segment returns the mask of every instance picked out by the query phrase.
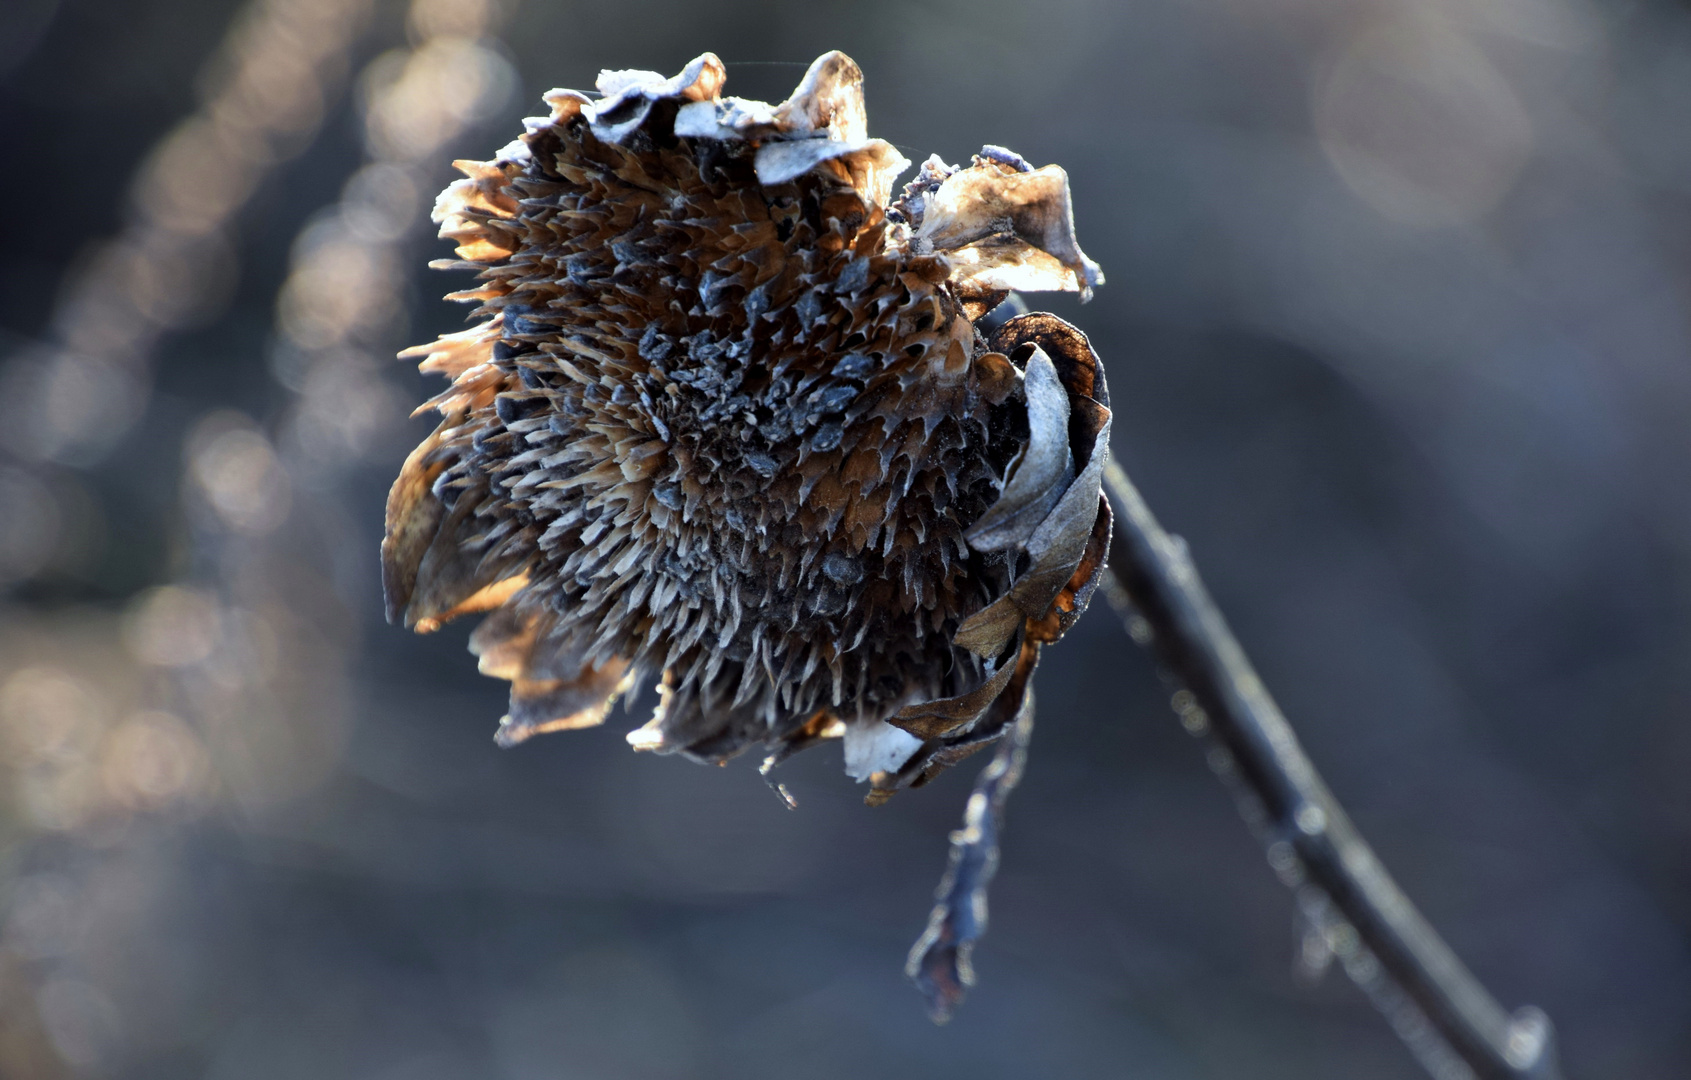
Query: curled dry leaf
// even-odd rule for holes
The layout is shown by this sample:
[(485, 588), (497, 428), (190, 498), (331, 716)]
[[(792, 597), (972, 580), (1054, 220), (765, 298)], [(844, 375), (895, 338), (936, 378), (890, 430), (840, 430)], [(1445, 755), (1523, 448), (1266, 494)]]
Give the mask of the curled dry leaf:
[(545, 95), (552, 109), (489, 162), (464, 161), (433, 215), (459, 256), (435, 265), (476, 272), (476, 284), (450, 297), (476, 305), (472, 328), (406, 352), (452, 384), (428, 403), (443, 419), (406, 462), (389, 498), (383, 562), (389, 617), (424, 631), (462, 613), (490, 612), (470, 640), (484, 672), (512, 682), (500, 743), (602, 722), (613, 699), (649, 677), (659, 681), (657, 713), (629, 738), (636, 747), (716, 762), (757, 746), (774, 762), (826, 739), (843, 738), (847, 768), (879, 802), (1004, 736), (1022, 713), (1037, 655), (1082, 613), (1101, 574), (1111, 520), (1099, 486), (1111, 419), (1102, 368), (1083, 335), (1052, 315), (1021, 315), (988, 334), (976, 322), (1015, 289), (1089, 291), (1103, 276), (1076, 243), (1066, 174), (992, 146), (961, 169), (931, 158), (895, 199), (894, 180), (909, 164), (891, 144), (868, 136), (858, 65), (837, 51), (817, 59), (790, 99), (777, 105), (723, 96), (724, 65), (706, 53), (673, 78), (639, 70), (602, 73), (598, 100), (564, 89)]

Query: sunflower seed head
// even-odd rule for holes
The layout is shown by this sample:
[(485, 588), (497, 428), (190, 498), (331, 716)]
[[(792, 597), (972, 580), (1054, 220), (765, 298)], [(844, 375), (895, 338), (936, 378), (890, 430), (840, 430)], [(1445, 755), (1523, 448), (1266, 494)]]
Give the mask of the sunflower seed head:
[(633, 745), (715, 761), (763, 745), (775, 760), (824, 738), (844, 736), (849, 772), (875, 782), (871, 800), (916, 782), (1000, 736), (1019, 707), (1041, 643), (1056, 639), (1084, 607), (1101, 568), (1110, 522), (1098, 488), (1110, 421), (1102, 370), (1082, 335), (1050, 315), (1013, 318), (984, 340), (974, 323), (1013, 289), (1091, 290), (1103, 277), (1075, 242), (1066, 175), (991, 146), (963, 170), (931, 160), (895, 200), (894, 179), (908, 164), (892, 145), (867, 136), (858, 66), (837, 51), (818, 58), (790, 99), (778, 105), (722, 97), (724, 65), (707, 53), (670, 80), (645, 71), (604, 72), (598, 102), (568, 90), (546, 95), (552, 110), (490, 162), (457, 162), (465, 177), (442, 193), (434, 217), (478, 283), (450, 298), (476, 304), (473, 328), (406, 352), (452, 383), (428, 404), (443, 420), (407, 461), (390, 495), (383, 558), (390, 617), (425, 631), (464, 612), (491, 612), (470, 640), (484, 671), (513, 683), (500, 741), (601, 722), (612, 700), (648, 676), (657, 678), (660, 706)]

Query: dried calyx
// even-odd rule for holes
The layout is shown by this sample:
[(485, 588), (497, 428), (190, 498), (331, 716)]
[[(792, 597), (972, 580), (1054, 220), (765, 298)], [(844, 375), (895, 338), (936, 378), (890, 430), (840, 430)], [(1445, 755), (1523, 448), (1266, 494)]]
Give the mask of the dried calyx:
[(819, 58), (789, 100), (776, 105), (722, 96), (724, 65), (706, 53), (673, 79), (640, 70), (602, 73), (598, 101), (568, 90), (546, 95), (552, 109), (490, 162), (458, 162), (466, 177), (443, 192), (434, 216), (478, 284), (451, 297), (476, 304), (474, 327), (407, 352), (453, 382), (428, 404), (443, 420), (408, 459), (390, 495), (383, 561), (390, 617), (425, 631), (461, 613), (491, 612), (470, 638), (483, 671), (513, 684), (500, 742), (602, 722), (612, 701), (646, 676), (660, 681), (657, 714), (628, 738), (637, 747), (716, 761), (759, 746), (775, 761), (822, 740), (843, 736), (848, 773), (872, 781), (871, 802), (916, 783), (1003, 735), (1021, 708), (1041, 645), (1058, 639), (1085, 607), (1101, 573), (1111, 520), (1099, 489), (1110, 418), (1102, 368), (1083, 335), (1052, 315), (1021, 315), (986, 333), (977, 321), (1015, 289), (1088, 291), (1103, 278), (1075, 241), (1066, 175), (991, 146), (960, 170), (931, 158), (895, 199), (894, 180), (909, 163), (888, 143), (867, 136), (859, 68), (837, 51)]

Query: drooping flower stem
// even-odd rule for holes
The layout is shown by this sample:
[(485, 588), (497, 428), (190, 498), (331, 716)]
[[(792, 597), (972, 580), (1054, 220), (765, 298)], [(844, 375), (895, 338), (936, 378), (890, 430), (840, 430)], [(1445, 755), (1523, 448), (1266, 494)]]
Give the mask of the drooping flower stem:
[(985, 933), (988, 913), (987, 891), (1000, 861), (998, 836), (1002, 827), (1005, 803), (1023, 775), (1034, 718), (1032, 689), (1026, 693), (1007, 737), (999, 740), (993, 759), (977, 778), (965, 811), (963, 828), (952, 833), (948, 865), (938, 888), (927, 926), (910, 951), (905, 972), (924, 996), (931, 1020), (942, 1024), (949, 1021), (975, 980), (970, 958), (974, 947)]
[(1164, 531), (1124, 471), (1112, 460), (1105, 466), (1105, 486), (1117, 512), (1110, 550), (1111, 599), (1133, 639), (1149, 647), (1168, 676), (1181, 687), (1172, 702), (1186, 729), (1210, 743), (1212, 767), (1233, 787), (1247, 821), (1265, 844), (1271, 865), (1294, 892), (1312, 935), (1305, 949), (1337, 958), (1433, 1076), (1556, 1080), (1561, 1076), (1551, 1022), (1542, 1011), (1528, 1005), (1509, 1015), (1463, 964), (1393, 881), (1321, 779), (1203, 585), (1183, 540)]

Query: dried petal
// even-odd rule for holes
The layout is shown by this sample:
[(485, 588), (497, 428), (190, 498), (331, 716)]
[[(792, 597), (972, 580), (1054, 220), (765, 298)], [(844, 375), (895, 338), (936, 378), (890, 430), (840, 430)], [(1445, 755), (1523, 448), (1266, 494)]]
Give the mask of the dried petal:
[(1048, 356), (1036, 346), (1027, 360), (1023, 388), (1030, 434), (1026, 447), (1011, 466), (1010, 475), (999, 500), (970, 527), (964, 535), (976, 551), (997, 551), (1015, 545), (1025, 545), (1072, 482), (1074, 473), (1069, 440), (1069, 396)]
[(991, 158), (977, 157), (974, 166), (954, 172), (930, 195), (916, 241), (926, 249), (949, 252), (956, 267), (955, 282), (960, 292), (1068, 290), (1089, 296), (1091, 288), (1104, 282), (1102, 272), (1081, 250), (1075, 237), (1067, 174), (1058, 165), (1027, 171)]

